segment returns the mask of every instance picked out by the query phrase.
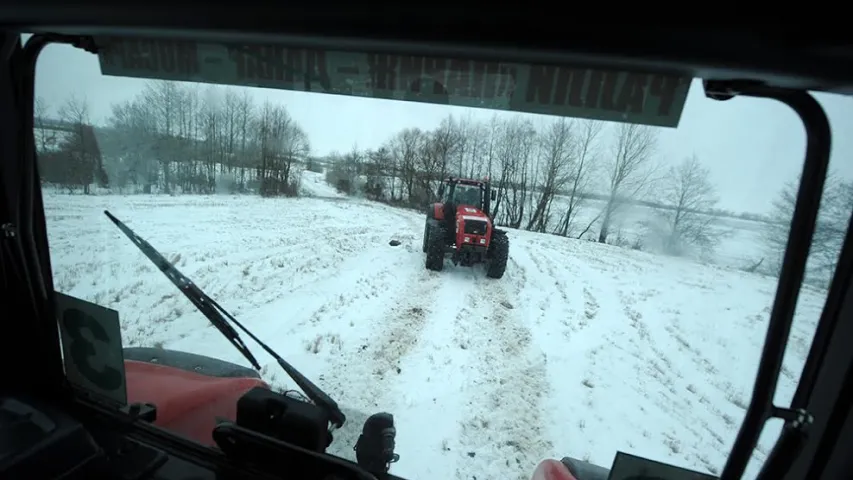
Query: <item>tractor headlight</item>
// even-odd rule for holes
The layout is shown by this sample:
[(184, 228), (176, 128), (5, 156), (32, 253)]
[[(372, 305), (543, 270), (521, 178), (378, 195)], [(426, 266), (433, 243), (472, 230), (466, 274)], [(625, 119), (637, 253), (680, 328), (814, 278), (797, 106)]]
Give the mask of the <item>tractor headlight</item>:
[(465, 243), (469, 243), (471, 242), (471, 238), (466, 236), (465, 238), (464, 236), (464, 241)]
[(481, 244), (485, 244), (486, 243), (486, 239), (485, 238), (481, 238), (479, 243)]

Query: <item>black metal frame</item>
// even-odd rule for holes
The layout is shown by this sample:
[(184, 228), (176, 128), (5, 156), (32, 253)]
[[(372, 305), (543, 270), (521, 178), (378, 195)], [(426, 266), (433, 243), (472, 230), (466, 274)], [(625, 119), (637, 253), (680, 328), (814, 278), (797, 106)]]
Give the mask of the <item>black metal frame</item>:
[[(847, 50), (829, 48), (835, 39), (810, 37), (811, 42), (792, 49), (786, 32), (728, 30), (702, 38), (700, 30), (644, 29), (619, 28), (630, 42), (590, 34), (601, 27), (570, 28), (545, 21), (534, 28), (524, 28), (524, 20), (513, 16), (487, 23), (479, 11), (436, 12), (445, 25), (438, 29), (428, 22), (438, 20), (420, 10), (410, 24), (384, 22), (386, 17), (369, 18), (348, 11), (330, 20), (304, 7), (295, 12), (260, 13), (245, 7), (236, 12), (218, 7), (205, 7), (205, 16), (181, 14), (181, 6), (131, 6), (122, 11), (104, 12), (99, 5), (59, 6), (52, 10), (37, 2), (0, 6), (0, 24), (5, 27), (0, 68), (0, 144), (2, 151), (0, 213), (3, 235), (4, 296), (9, 308), (0, 338), (0, 361), (5, 389), (25, 392), (63, 404), (73, 400), (63, 375), (52, 298), (53, 288), (44, 214), (35, 163), (32, 115), (34, 60), (43, 43), (37, 42), (22, 50), (15, 28), (103, 32), (129, 27), (146, 33), (185, 34), (219, 37), (212, 24), (245, 39), (287, 30), (286, 39), (303, 44), (438, 54), (465, 53), (472, 57), (630, 67), (660, 71), (674, 71), (716, 80), (751, 79), (747, 82), (707, 82), (709, 97), (724, 99), (736, 94), (775, 98), (788, 104), (804, 119), (810, 138), (796, 210), (763, 356), (770, 361), (761, 366), (750, 408), (721, 478), (740, 478), (750, 454), (748, 447), (754, 446), (765, 420), (775, 416), (791, 417), (799, 408), (809, 412), (815, 419), (809, 436), (776, 445), (801, 450), (799, 457), (786, 450), (774, 450), (769, 459), (783, 459), (783, 463), (767, 462), (779, 471), (762, 471), (762, 476), (778, 475), (790, 479), (844, 478), (850, 473), (849, 442), (853, 437), (850, 400), (853, 389), (853, 351), (845, 342), (853, 332), (851, 277), (853, 242), (848, 235), (807, 364), (790, 410), (773, 406), (772, 397), (797, 296), (829, 152), (829, 132), (823, 112), (809, 95), (783, 89), (789, 87), (853, 93), (853, 55)], [(176, 441), (185, 456), (209, 455)], [(21, 357), (16, 352), (27, 352), (28, 360), (37, 359), (26, 371), (20, 368)], [(524, 32), (525, 37), (514, 41), (505, 37), (510, 32)], [(470, 19), (478, 15), (480, 29), (472, 30)], [(388, 17), (400, 12), (390, 7), (383, 12)], [(792, 460), (789, 470), (784, 459)]]
[(684, 71), (697, 78), (760, 80), (774, 86), (853, 93), (853, 55), (849, 48), (849, 36), (844, 28), (813, 29), (805, 36), (799, 27), (766, 23), (740, 22), (724, 27), (709, 27), (704, 24), (676, 26), (657, 17), (641, 20), (633, 14), (630, 22), (595, 24), (595, 14), (589, 11), (580, 22), (555, 14), (553, 2), (525, 2), (523, 15), (511, 9), (487, 11), (478, 4), (455, 4), (452, 9), (404, 2), (376, 2), (369, 8), (352, 8), (352, 4), (320, 4), (244, 3), (236, 7), (229, 3), (205, 5), (203, 11), (193, 2), (146, 3), (129, 2), (105, 8), (102, 3), (31, 0), (0, 4), (0, 22), (17, 27), (41, 26), (55, 32), (65, 27), (105, 33), (121, 28), (126, 32), (219, 36), (225, 31), (246, 38), (274, 35), (285, 40), (320, 45), (363, 49), (376, 46), (394, 51), (423, 52), (455, 51), (510, 60), (571, 62), (654, 71)]
[[(829, 161), (832, 136), (827, 118), (817, 101), (809, 93), (762, 86), (750, 83), (706, 82), (706, 92), (710, 97), (725, 100), (737, 95), (774, 99), (786, 104), (796, 112), (805, 126), (808, 140), (801, 181), (782, 268), (751, 401), (729, 457), (721, 475), (723, 479), (741, 477), (767, 420), (775, 417), (793, 421), (795, 411), (791, 408), (774, 406), (773, 400), (797, 301), (805, 271), (806, 261), (815, 227)], [(760, 476), (775, 479), (788, 470), (787, 461), (793, 461), (794, 452), (781, 450), (786, 444), (780, 441), (768, 457)]]

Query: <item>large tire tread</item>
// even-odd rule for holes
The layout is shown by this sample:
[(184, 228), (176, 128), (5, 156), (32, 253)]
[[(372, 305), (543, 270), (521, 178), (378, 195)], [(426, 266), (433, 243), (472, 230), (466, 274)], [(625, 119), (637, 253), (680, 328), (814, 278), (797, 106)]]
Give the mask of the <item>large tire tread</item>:
[(427, 237), (425, 266), (428, 270), (439, 271), (443, 270), (445, 255), (444, 246), (445, 231), (444, 227), (440, 225), (431, 225), (427, 227)]
[(425, 221), (425, 226), (424, 230), (423, 239), (422, 252), (426, 253), (428, 249), (429, 227), (429, 223)]
[(505, 272), (508, 260), (509, 246), (509, 238), (504, 234), (493, 234), (489, 249), (491, 253), (487, 268), (486, 276), (490, 278), (498, 279), (502, 278)]

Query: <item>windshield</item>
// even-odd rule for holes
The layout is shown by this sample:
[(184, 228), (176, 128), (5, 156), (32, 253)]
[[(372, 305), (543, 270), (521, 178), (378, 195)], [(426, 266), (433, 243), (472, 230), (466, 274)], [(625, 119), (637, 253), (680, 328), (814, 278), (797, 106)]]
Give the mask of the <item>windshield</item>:
[(453, 198), (446, 199), (445, 201), (450, 201), (458, 205), (467, 205), (477, 207), (481, 206), (481, 188), (475, 185), (455, 184), (453, 192)]
[[(69, 46), (51, 44), (41, 55), (37, 67), (35, 130), (55, 290), (118, 311), (123, 347), (152, 347), (201, 354), (248, 367), (252, 366), (103, 214), (107, 209), (148, 241), (191, 280), (338, 402), (349, 418), (329, 452), (351, 459), (363, 416), (383, 410), (395, 414), (399, 460), (390, 471), (405, 478), (527, 478), (540, 458), (570, 456), (608, 467), (618, 450), (714, 474), (721, 471), (749, 401), (773, 298), (805, 148), (802, 122), (786, 106), (763, 99), (709, 100), (694, 80), (678, 128), (662, 127), (404, 101), (101, 75), (97, 57)], [(780, 405), (792, 398), (825, 298), (853, 202), (853, 101), (819, 94), (834, 131), (831, 173), (777, 393)], [(440, 181), (449, 177), (491, 179), (494, 232), (477, 247), (456, 244), (452, 222), (436, 216)], [(275, 389), (297, 389), (272, 358), (246, 338), (261, 367), (261, 377)], [(778, 423), (764, 433), (746, 475), (754, 478), (779, 432)], [(456, 201), (480, 205), (480, 187), (456, 185)], [(492, 265), (506, 244), (509, 252), (500, 278), (491, 278)], [(440, 268), (425, 268), (435, 245), (441, 250)], [(128, 384), (128, 396), (138, 395), (138, 386)]]

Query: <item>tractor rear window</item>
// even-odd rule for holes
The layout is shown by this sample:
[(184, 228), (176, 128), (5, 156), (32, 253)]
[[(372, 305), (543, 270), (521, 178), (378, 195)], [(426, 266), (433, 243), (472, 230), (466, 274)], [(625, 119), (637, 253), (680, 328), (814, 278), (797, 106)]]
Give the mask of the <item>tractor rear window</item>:
[[(265, 342), (335, 399), (349, 417), (328, 452), (350, 459), (364, 419), (377, 411), (392, 412), (397, 427), (395, 474), (407, 478), (527, 478), (541, 458), (570, 456), (608, 467), (618, 450), (713, 474), (719, 474), (750, 400), (803, 161), (805, 138), (800, 120), (783, 105), (761, 99), (709, 100), (693, 79), (680, 119), (632, 123), (507, 109), (497, 102), (477, 108), (430, 97), (369, 98), (358, 93), (370, 86), (350, 82), (346, 96), (266, 88), (254, 59), (243, 65), (243, 86), (120, 76), (131, 53), (108, 61), (70, 46), (50, 45), (37, 65), (35, 135), (56, 291), (117, 311), (122, 347), (200, 354), (225, 362), (205, 371), (241, 377), (251, 365), (102, 212), (111, 211)], [(777, 394), (780, 403), (791, 398), (801, 373), (853, 205), (853, 100), (818, 94), (834, 128), (832, 170)], [(181, 403), (174, 380), (127, 367), (127, 399)], [(203, 443), (208, 436), (183, 424), (212, 425), (229, 410), (214, 402), (165, 427)], [(260, 376), (272, 389), (297, 389), (276, 363), (247, 339), (261, 364)], [(760, 441), (746, 475), (754, 478), (779, 433), (777, 424)], [(546, 70), (537, 70), (528, 91), (564, 98), (547, 84)], [(507, 89), (513, 73), (495, 68), (487, 83)], [(662, 112), (686, 86), (660, 99)]]
[(482, 195), (481, 188), (478, 186), (459, 184), (455, 186), (452, 197), (448, 197), (447, 201), (458, 204), (466, 204), (472, 206), (481, 206)]

